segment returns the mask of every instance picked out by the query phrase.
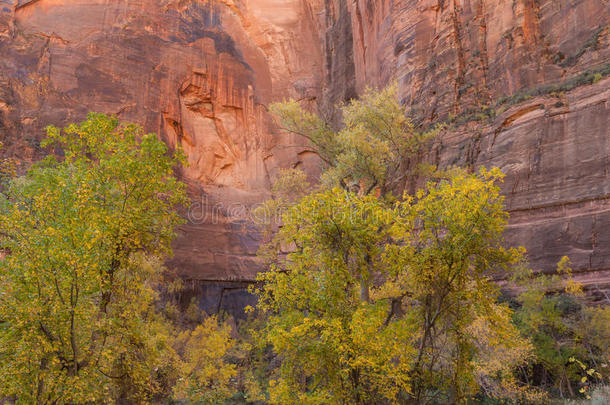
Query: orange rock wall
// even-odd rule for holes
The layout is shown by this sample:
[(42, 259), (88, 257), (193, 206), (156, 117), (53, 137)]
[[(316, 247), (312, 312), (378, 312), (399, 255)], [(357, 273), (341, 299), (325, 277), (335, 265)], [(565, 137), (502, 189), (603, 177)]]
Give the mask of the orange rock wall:
[(135, 122), (159, 134), (172, 146), (181, 145), (188, 157), (188, 165), (183, 172), (194, 201), (192, 220), (185, 226), (175, 247), (174, 264), (185, 277), (204, 280), (251, 280), (258, 269), (252, 260), (257, 248), (257, 230), (250, 224), (243, 223), (244, 209), (267, 198), (270, 180), (279, 167), (301, 165), (314, 171), (317, 163), (310, 153), (303, 153), (303, 139), (276, 131), (266, 110), (267, 103), (287, 97), (316, 100), (321, 91), (322, 53), (311, 7), (302, 0), (262, 0), (239, 2), (209, 0), (187, 1), (142, 0), (138, 1), (104, 0), (63, 1), (53, 0), (24, 1), (1, 0), (0, 7), (0, 133), (6, 153), (21, 160), (24, 167), (44, 153), (39, 146), (46, 124), (60, 125), (84, 118), (88, 110), (117, 114), (122, 120)]
[(24, 167), (44, 153), (38, 145), (47, 124), (59, 125), (82, 119), (88, 110), (111, 113), (158, 133), (171, 146), (180, 145), (187, 153), (189, 165), (184, 171), (194, 203), (175, 246), (175, 257), (169, 264), (204, 290), (222, 297), (209, 308), (234, 308), (235, 301), (246, 300), (241, 282), (251, 281), (259, 269), (254, 256), (261, 237), (248, 218), (246, 211), (267, 197), (270, 183), (280, 167), (303, 167), (314, 179), (320, 164), (300, 137), (280, 132), (267, 112), (268, 103), (291, 96), (320, 111), (336, 123), (341, 121), (334, 104), (356, 97), (367, 86), (378, 87), (397, 79), (402, 101), (421, 125), (450, 120), (455, 124), (441, 136), (425, 159), (440, 165), (497, 165), (507, 173), (504, 189), (511, 218), (508, 241), (528, 247), (533, 267), (549, 272), (561, 255), (568, 254), (593, 294), (610, 284), (610, 145), (608, 128), (610, 79), (600, 76), (595, 83), (575, 86), (569, 91), (541, 91), (519, 102), (501, 102), (503, 97), (517, 96), (543, 85), (558, 83), (610, 64), (609, 36), (610, 2), (599, 0), (133, 0), (0, 0), (0, 137), (6, 154), (18, 158)]

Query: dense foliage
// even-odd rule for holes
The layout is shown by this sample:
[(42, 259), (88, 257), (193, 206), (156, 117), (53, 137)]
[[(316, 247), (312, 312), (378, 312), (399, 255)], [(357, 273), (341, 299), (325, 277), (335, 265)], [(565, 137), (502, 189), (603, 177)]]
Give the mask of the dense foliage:
[(521, 331), (533, 344), (536, 356), (528, 367), (520, 370), (525, 381), (542, 387), (553, 394), (563, 397), (573, 397), (577, 395), (589, 397), (593, 387), (604, 383), (610, 375), (608, 368), (610, 339), (610, 305), (586, 306), (582, 286), (572, 280), (570, 264), (568, 257), (563, 257), (558, 264), (557, 273), (552, 275), (534, 275), (526, 267), (515, 273), (515, 282), (523, 291), (516, 297), (520, 305), (514, 316), (515, 323)]
[[(259, 275), (260, 285), (255, 288), (264, 325), (253, 333), (259, 345), (278, 356), (262, 380), (271, 403), (286, 404), (468, 403), (473, 401), (546, 402), (551, 396), (588, 396), (594, 383), (603, 383), (605, 377), (598, 370), (608, 366), (608, 306), (590, 308), (575, 302), (571, 311), (565, 308), (571, 297), (582, 295), (580, 286), (571, 281), (565, 257), (559, 265), (558, 276), (536, 276), (527, 267), (524, 248), (505, 248), (502, 234), (508, 219), (498, 185), (504, 176), (497, 168), (471, 173), (458, 168), (440, 170), (415, 163), (416, 155), (437, 132), (418, 133), (396, 100), (395, 86), (380, 92), (368, 91), (362, 98), (343, 106), (344, 126), (338, 131), (318, 116), (303, 110), (295, 100), (271, 106), (285, 129), (307, 137), (325, 165), (321, 186), (312, 187), (303, 173), (293, 169), (280, 172), (271, 199), (260, 208), (257, 217), (276, 220), (265, 222), (271, 238), (261, 249), (261, 255), (270, 270)], [(513, 273), (511, 284), (523, 292), (507, 302), (493, 278)], [(418, 192), (408, 195), (413, 174), (430, 179)], [(568, 286), (556, 292), (561, 282)]]
[(310, 140), (313, 148), (326, 165), (322, 180), (323, 184), (330, 187), (337, 185), (367, 194), (376, 189), (382, 196), (400, 186), (411, 173), (413, 168), (409, 159), (415, 157), (428, 140), (434, 137), (439, 128), (424, 133), (418, 132), (397, 101), (397, 84), (378, 92), (367, 90), (360, 100), (353, 100), (342, 108), (344, 127), (336, 132), (331, 125), (318, 116), (302, 109), (297, 101), (291, 100), (281, 103), (272, 104), (269, 110), (278, 115), (282, 128), (303, 136)]
[[(498, 287), (490, 281), (491, 271), (517, 263), (521, 253), (501, 247), (501, 232), (506, 223), (506, 215), (502, 210), (502, 199), (494, 182), (501, 177), (499, 171), (482, 171), (476, 175), (458, 171), (445, 179), (430, 183), (415, 196), (390, 205), (373, 196), (362, 196), (336, 188), (308, 195), (287, 210), (273, 244), (278, 256), (269, 271), (260, 275), (259, 308), (270, 315), (261, 336), (282, 358), (282, 364), (271, 384), (270, 395), (272, 403), (376, 403), (383, 400), (392, 402), (411, 399), (420, 402), (462, 402), (476, 394), (482, 384), (492, 394), (505, 393), (515, 381), (507, 376), (500, 382), (496, 377), (524, 361), (532, 349), (510, 321), (511, 313), (509, 307), (497, 303)], [(282, 247), (291, 246), (287, 255)]]
[[(182, 221), (174, 208), (185, 201), (185, 186), (176, 180), (173, 169), (181, 162), (180, 154), (170, 155), (164, 143), (133, 125), (121, 126), (116, 119), (92, 113), (86, 122), (68, 127), (63, 131), (49, 126), (46, 144), (55, 146), (65, 156), (60, 161), (50, 156), (30, 169), (26, 176), (14, 179), (3, 193), (0, 221), (1, 242), (5, 256), (0, 265), (0, 398), (11, 398), (22, 404), (72, 404), (108, 402), (118, 399), (139, 402), (168, 394), (182, 371), (195, 382), (219, 374), (219, 385), (231, 375), (219, 363), (200, 371), (192, 356), (207, 347), (215, 358), (224, 354), (226, 333), (222, 328), (215, 341), (208, 338), (218, 332), (208, 322), (187, 337), (184, 361), (173, 348), (174, 330), (156, 309), (158, 303), (155, 285), (162, 272), (161, 259), (169, 253), (175, 227)], [(190, 383), (181, 383), (176, 395), (191, 395)]]
[[(568, 257), (561, 258), (555, 275), (536, 274), (528, 267), (525, 249), (507, 247), (502, 235), (509, 221), (499, 186), (504, 176), (498, 168), (471, 170), (424, 165), (420, 154), (440, 129), (419, 133), (397, 100), (396, 85), (381, 91), (370, 91), (342, 107), (343, 123), (338, 129), (293, 101), (271, 105), (283, 128), (308, 138), (323, 166), (321, 179), (310, 179), (298, 169), (279, 170), (271, 196), (255, 213), (266, 238), (258, 257), (266, 267), (251, 290), (258, 296), (257, 308), (248, 308), (249, 318), (239, 324), (221, 314), (213, 316), (203, 313), (178, 276), (162, 265), (181, 219), (176, 208), (187, 203), (185, 187), (174, 175), (184, 160), (180, 151), (171, 152), (156, 136), (101, 114), (90, 114), (87, 120), (61, 130), (50, 126), (45, 144), (55, 152), (18, 178), (9, 159), (0, 166), (0, 400), (23, 404), (168, 403), (191, 404), (389, 404), (546, 403), (556, 398), (607, 400), (610, 356), (610, 306), (587, 306), (582, 286), (573, 281)], [(504, 289), (493, 281), (502, 277)]]

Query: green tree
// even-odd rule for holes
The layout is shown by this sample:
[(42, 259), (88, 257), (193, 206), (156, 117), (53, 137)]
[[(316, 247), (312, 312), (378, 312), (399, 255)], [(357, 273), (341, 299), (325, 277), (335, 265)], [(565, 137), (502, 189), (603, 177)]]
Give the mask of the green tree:
[(226, 356), (233, 344), (230, 338), (230, 327), (225, 324), (220, 326), (216, 317), (208, 317), (203, 324), (199, 325), (193, 330), (181, 332), (177, 338), (177, 349), (183, 359), (180, 363), (181, 375), (173, 389), (174, 398), (178, 400), (185, 400), (189, 403), (204, 404), (220, 404), (233, 395), (234, 386), (231, 382), (237, 375), (236, 366), (225, 361)]
[[(497, 302), (499, 287), (490, 280), (497, 271), (510, 271), (520, 258), (523, 251), (504, 248), (502, 234), (508, 219), (497, 184), (504, 176), (497, 167), (489, 171), (483, 168), (476, 174), (469, 174), (460, 169), (452, 170), (435, 182), (430, 182), (413, 197), (406, 196), (398, 206), (399, 214), (392, 230), (396, 243), (387, 248), (394, 278), (389, 280), (391, 298), (406, 306), (418, 324), (417, 353), (412, 375), (412, 397), (418, 402), (433, 401), (463, 403), (487, 384), (488, 391), (492, 388), (493, 370), (499, 377), (501, 370), (507, 378), (509, 369), (527, 356), (527, 345), (510, 321), (511, 309)], [(505, 353), (505, 369), (485, 368), (484, 361), (501, 353)], [(519, 347), (526, 349), (519, 352), (514, 351)]]
[[(273, 244), (277, 257), (269, 271), (258, 276), (263, 284), (256, 291), (260, 299), (259, 306), (269, 319), (258, 338), (272, 346), (282, 362), (270, 388), (271, 402), (285, 404), (301, 402), (315, 404), (329, 403), (428, 402), (432, 401), (464, 403), (483, 388), (491, 395), (504, 396), (517, 395), (511, 369), (528, 357), (530, 350), (510, 321), (511, 309), (497, 303), (498, 289), (489, 279), (495, 270), (507, 269), (519, 260), (521, 251), (503, 248), (501, 235), (507, 220), (497, 183), (502, 177), (498, 169), (487, 171), (483, 169), (477, 175), (455, 170), (439, 181), (430, 183), (415, 196), (391, 205), (372, 195), (360, 195), (336, 188), (309, 195), (286, 210)], [(501, 354), (504, 360), (502, 364), (492, 361)]]
[(556, 392), (563, 398), (587, 394), (592, 384), (603, 382), (608, 377), (607, 364), (609, 356), (610, 326), (610, 306), (585, 306), (582, 285), (573, 280), (569, 257), (564, 257), (558, 262), (556, 274), (534, 274), (525, 264), (515, 275), (516, 285), (522, 290), (516, 299), (520, 305), (514, 316), (516, 324), (522, 333), (532, 341), (535, 351), (535, 357), (531, 360), (529, 368), (522, 370), (524, 378), (532, 384)]
[(423, 133), (417, 130), (398, 101), (398, 88), (396, 83), (380, 91), (367, 89), (361, 98), (342, 106), (343, 126), (341, 130), (336, 131), (318, 115), (303, 110), (297, 101), (291, 100), (271, 105), (270, 110), (279, 117), (279, 121), (282, 128), (310, 139), (311, 145), (326, 165), (326, 170), (322, 179), (324, 184), (331, 187), (336, 186), (366, 194), (376, 190), (383, 196), (397, 189), (402, 192), (409, 175), (416, 168), (411, 161), (428, 141), (438, 133), (439, 128)]
[(271, 402), (289, 404), (301, 402), (311, 404), (342, 403), (364, 403), (384, 398), (393, 399), (408, 387), (408, 371), (414, 352), (409, 339), (411, 335), (408, 319), (398, 319), (385, 326), (389, 304), (385, 301), (371, 302), (368, 287), (375, 270), (384, 267), (378, 263), (383, 259), (383, 240), (388, 237), (389, 224), (385, 216), (390, 213), (376, 197), (360, 196), (336, 188), (308, 196), (285, 212), (274, 246), (292, 246), (292, 251), (285, 258), (281, 249), (276, 250), (278, 263), (258, 278), (265, 283), (257, 292), (260, 299), (259, 308), (268, 313), (269, 318), (261, 338), (270, 344), (283, 361), (278, 375), (271, 380)]
[(174, 177), (174, 170), (183, 160), (179, 153), (171, 155), (165, 145), (153, 134), (145, 134), (136, 125), (120, 125), (116, 119), (100, 114), (90, 114), (87, 120), (61, 130), (49, 126), (44, 144), (61, 148), (65, 157), (60, 161), (50, 156), (32, 167), (25, 177), (13, 180), (4, 196), (0, 224), (1, 240), (5, 255), (0, 267), (0, 397), (13, 397), (19, 404), (90, 403), (121, 398), (141, 402), (163, 392), (162, 376), (175, 376), (174, 364), (176, 355), (171, 347), (171, 334), (167, 323), (155, 312), (156, 296), (154, 284), (162, 268), (158, 261), (171, 252), (170, 245), (176, 225), (182, 222), (174, 207), (185, 202), (185, 186)]

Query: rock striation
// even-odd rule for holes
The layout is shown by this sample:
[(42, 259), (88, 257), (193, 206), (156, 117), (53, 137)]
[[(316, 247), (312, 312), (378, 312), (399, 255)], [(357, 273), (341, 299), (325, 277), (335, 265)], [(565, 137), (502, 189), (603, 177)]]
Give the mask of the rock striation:
[(322, 55), (311, 9), (307, 2), (267, 0), (237, 5), (230, 1), (203, 0), (195, 1), (144, 0), (127, 2), (116, 0), (61, 1), (53, 0), (25, 1), (1, 0), (0, 8), (0, 133), (5, 153), (18, 159), (26, 166), (44, 153), (39, 146), (46, 124), (60, 125), (82, 119), (89, 110), (115, 114), (123, 120), (139, 123), (147, 130), (159, 133), (171, 147), (182, 146), (188, 158), (188, 165), (182, 173), (189, 186), (194, 202), (175, 248), (175, 259), (171, 262), (185, 278), (204, 281), (240, 281), (253, 279), (257, 269), (253, 259), (257, 250), (258, 232), (244, 215), (247, 209), (267, 197), (270, 179), (279, 167), (300, 165), (314, 169), (317, 162), (306, 150), (304, 140), (279, 132), (273, 125), (265, 107), (269, 102), (288, 96), (315, 101), (321, 90)]
[(359, 95), (366, 86), (382, 86), (397, 79), (402, 100), (422, 127), (439, 121), (450, 124), (423, 159), (440, 165), (499, 166), (508, 174), (503, 185), (511, 218), (507, 241), (528, 247), (533, 268), (550, 272), (561, 255), (569, 255), (579, 276), (596, 299), (610, 287), (610, 132), (608, 128), (610, 112), (610, 2), (597, 0), (177, 0), (0, 0), (0, 139), (4, 145), (2, 153), (15, 157), (25, 167), (44, 153), (39, 146), (46, 124), (60, 125), (82, 119), (89, 110), (111, 113), (158, 133), (171, 147), (182, 146), (190, 163), (182, 173), (194, 201), (175, 246), (175, 256), (170, 262), (209, 311), (225, 310), (235, 313), (249, 299), (243, 288), (258, 272), (255, 255), (261, 236), (247, 213), (269, 195), (269, 185), (280, 167), (301, 167), (315, 179), (320, 163), (302, 138), (279, 130), (266, 110), (269, 103), (292, 96), (336, 123), (340, 120), (334, 105)]
[(351, 43), (355, 88), (357, 94), (367, 86), (380, 86), (397, 79), (402, 101), (420, 123), (450, 122), (449, 129), (442, 134), (427, 159), (439, 165), (498, 166), (507, 174), (503, 188), (511, 218), (507, 239), (510, 244), (526, 246), (532, 267), (541, 271), (552, 271), (561, 255), (569, 255), (580, 280), (586, 284), (594, 298), (605, 299), (601, 291), (610, 288), (610, 224), (610, 134), (608, 118), (610, 114), (610, 3), (601, 1), (501, 0), (378, 1), (364, 0), (344, 1), (330, 1), (336, 16), (330, 23), (331, 29), (342, 26), (342, 13), (348, 13), (352, 30), (343, 40)]

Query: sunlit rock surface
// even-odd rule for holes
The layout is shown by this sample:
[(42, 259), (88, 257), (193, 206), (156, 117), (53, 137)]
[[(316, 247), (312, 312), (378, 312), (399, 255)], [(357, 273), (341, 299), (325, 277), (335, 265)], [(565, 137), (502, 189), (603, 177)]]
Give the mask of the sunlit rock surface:
[[(248, 299), (242, 288), (260, 270), (254, 257), (261, 237), (247, 212), (269, 196), (269, 185), (280, 167), (301, 167), (315, 178), (320, 164), (300, 137), (280, 132), (267, 112), (268, 103), (292, 96), (338, 123), (335, 104), (357, 96), (368, 86), (382, 86), (397, 79), (402, 101), (422, 125), (449, 120), (459, 123), (443, 133), (423, 159), (442, 165), (497, 165), (508, 174), (503, 185), (511, 218), (507, 241), (528, 247), (533, 268), (550, 272), (561, 255), (570, 255), (580, 280), (586, 283), (595, 299), (596, 289), (607, 289), (610, 282), (610, 133), (608, 129), (610, 80), (603, 75), (593, 84), (575, 84), (569, 91), (541, 89), (543, 85), (564, 83), (584, 73), (601, 70), (610, 63), (609, 37), (610, 3), (598, 0), (440, 1), (368, 0), (30, 0), (0, 0), (0, 135), (5, 155), (15, 156), (25, 166), (45, 153), (38, 147), (46, 124), (60, 125), (82, 119), (89, 110), (111, 113), (158, 133), (171, 147), (182, 146), (190, 164), (182, 171), (194, 201), (176, 244), (171, 266), (192, 283), (193, 293), (207, 297), (201, 304), (210, 311), (227, 310), (234, 313)], [(531, 96), (502, 102), (502, 98), (527, 94)]]

